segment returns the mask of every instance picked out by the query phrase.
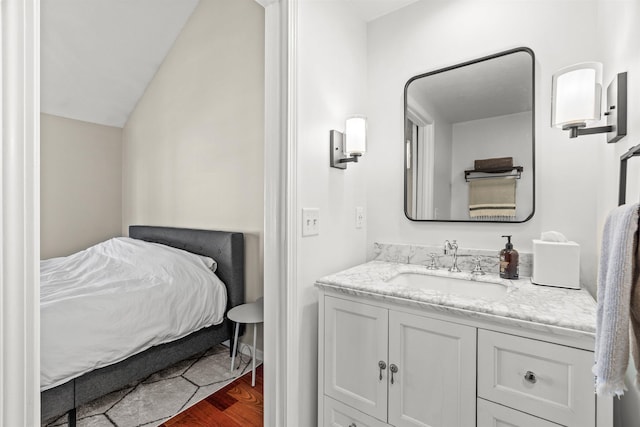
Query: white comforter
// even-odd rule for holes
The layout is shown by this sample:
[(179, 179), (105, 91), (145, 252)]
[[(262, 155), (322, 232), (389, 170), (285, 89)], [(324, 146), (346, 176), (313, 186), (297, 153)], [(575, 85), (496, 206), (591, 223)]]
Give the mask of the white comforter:
[(52, 388), (92, 370), (117, 362), (155, 345), (175, 340), (201, 328), (222, 322), (226, 305), (226, 288), (212, 271), (213, 260), (166, 246), (128, 238), (114, 238), (67, 257), (41, 261), (41, 390)]

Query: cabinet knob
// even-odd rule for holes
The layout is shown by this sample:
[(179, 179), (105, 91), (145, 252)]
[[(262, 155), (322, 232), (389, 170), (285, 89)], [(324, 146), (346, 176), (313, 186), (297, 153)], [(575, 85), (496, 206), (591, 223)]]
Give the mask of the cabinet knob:
[[(382, 372), (385, 368), (386, 370), (386, 363), (383, 361), (379, 361), (378, 365), (379, 369), (379, 380), (382, 381), (383, 377)], [(351, 427), (350, 425), (349, 427)]]
[(536, 374), (531, 371), (527, 371), (524, 376), (524, 379), (528, 382), (532, 384), (535, 384), (537, 381)]
[(394, 384), (394, 374), (398, 372), (398, 368), (395, 364), (391, 364), (390, 367), (391, 376), (390, 380), (391, 384)]

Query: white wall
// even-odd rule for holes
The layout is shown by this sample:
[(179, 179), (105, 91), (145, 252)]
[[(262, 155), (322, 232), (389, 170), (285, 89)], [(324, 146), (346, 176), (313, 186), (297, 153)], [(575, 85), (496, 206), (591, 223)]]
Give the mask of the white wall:
[[(374, 241), (441, 245), (445, 239), (457, 239), (462, 247), (500, 250), (503, 246), (501, 235), (512, 234), (516, 250), (531, 252), (531, 240), (538, 237), (543, 230), (558, 230), (582, 245), (581, 274), (583, 282), (593, 293), (595, 289), (596, 240), (594, 232), (597, 220), (595, 187), (599, 184), (601, 164), (598, 158), (603, 140), (600, 136), (582, 137), (578, 140), (569, 140), (565, 132), (549, 128), (551, 76), (558, 68), (578, 62), (600, 59), (593, 46), (597, 44), (595, 1), (553, 0), (523, 0), (506, 2), (499, 0), (461, 0), (457, 1), (423, 0), (368, 24), (368, 106), (370, 150), (366, 157), (368, 226), (367, 245), (370, 252)], [(532, 48), (536, 56), (536, 212), (533, 219), (523, 224), (418, 223), (407, 220), (403, 213), (403, 151), (402, 142), (403, 120), (403, 86), (412, 76), (519, 46)]]
[[(440, 116), (436, 110), (430, 109), (433, 118), (434, 134), (434, 158), (440, 160), (434, 162), (434, 182), (450, 182), (452, 174), (453, 158), (453, 129), (452, 124)], [(451, 215), (451, 199), (452, 191), (451, 186), (436, 186), (434, 188), (434, 208), (435, 218), (449, 218)]]
[(246, 299), (251, 302), (263, 294), (263, 222), (264, 200), (263, 191), (264, 89), (264, 8), (252, 0), (202, 0), (197, 7), (132, 113), (123, 131), (124, 151), (123, 182), (123, 233), (130, 224), (143, 224), (238, 231), (245, 232), (246, 262)]
[[(600, 47), (603, 53), (604, 75), (604, 86), (608, 85), (618, 72), (628, 72), (628, 132), (626, 137), (615, 144), (598, 143), (599, 161), (603, 166), (603, 172), (597, 185), (598, 201), (597, 211), (598, 215), (597, 237), (599, 244), (605, 218), (609, 211), (617, 206), (619, 175), (619, 157), (633, 146), (639, 143), (640, 127), (640, 96), (640, 43), (640, 4), (635, 0), (598, 0), (598, 33), (601, 41)], [(628, 389), (620, 401), (614, 400), (616, 406), (616, 427), (634, 427), (640, 424), (640, 391), (634, 384), (636, 373), (630, 363), (626, 384)], [(628, 190), (627, 203), (637, 203), (640, 199), (640, 158), (633, 158), (628, 161)]]
[(526, 112), (457, 123), (453, 125), (452, 152), (452, 173), (450, 177), (451, 187), (451, 217), (455, 219), (469, 219), (469, 184), (465, 180), (463, 171), (474, 167), (474, 160), (499, 157), (512, 157), (515, 165), (524, 167), (523, 172), (520, 179), (516, 180), (516, 220), (521, 221), (527, 218), (533, 210), (532, 191), (533, 187), (532, 158), (531, 145), (527, 142), (531, 140), (531, 112)]
[(122, 141), (122, 128), (104, 126), (41, 113), (40, 145), (41, 155), (41, 250), (40, 255), (42, 259), (60, 256), (65, 256), (112, 237), (119, 236), (122, 228), (122, 194), (121, 185)]
[(344, 130), (344, 121), (348, 116), (364, 112), (366, 103), (366, 26), (362, 21), (349, 13), (345, 1), (301, 1), (298, 8), (297, 71), (298, 80), (297, 163), (298, 234), (301, 229), (301, 208), (306, 207), (320, 208), (320, 235), (310, 237), (297, 236), (297, 275), (298, 319), (289, 325), (297, 330), (299, 345), (298, 411), (300, 415), (299, 426), (311, 426), (317, 424), (317, 330), (318, 304), (317, 290), (313, 285), (317, 278), (364, 262), (366, 253), (365, 228), (355, 230), (355, 206), (365, 207), (366, 185), (364, 170), (367, 161), (368, 153), (357, 164), (349, 164), (345, 171), (329, 167), (329, 133), (331, 129)]
[[(453, 132), (452, 124), (443, 117), (438, 110), (432, 106), (428, 99), (421, 99), (418, 104), (410, 95), (407, 101), (407, 107), (411, 115), (415, 116), (422, 122), (431, 126), (434, 140), (433, 153), (435, 159), (439, 159), (433, 165), (433, 176), (434, 182), (450, 182), (452, 174), (452, 130)], [(451, 214), (451, 186), (441, 186), (435, 185), (433, 189), (433, 213), (435, 218), (449, 218)], [(429, 132), (426, 126), (424, 132)]]

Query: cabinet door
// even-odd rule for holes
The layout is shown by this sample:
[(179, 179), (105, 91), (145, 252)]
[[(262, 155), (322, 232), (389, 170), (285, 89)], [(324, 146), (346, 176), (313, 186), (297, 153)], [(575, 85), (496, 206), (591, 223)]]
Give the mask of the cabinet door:
[(403, 313), (391, 311), (389, 315), (389, 356), (390, 372), (395, 365), (398, 371), (393, 374), (393, 383), (389, 382), (389, 409), (388, 422), (397, 427), (411, 426), (432, 427), (475, 427), (476, 417), (476, 328)]
[(381, 370), (378, 362), (383, 362), (386, 368), (387, 362), (388, 320), (388, 310), (382, 308), (331, 297), (325, 297), (325, 323), (324, 394), (385, 422), (387, 415), (387, 369)]
[(562, 427), (559, 425), (510, 408), (487, 401), (483, 399), (478, 399), (477, 427)]

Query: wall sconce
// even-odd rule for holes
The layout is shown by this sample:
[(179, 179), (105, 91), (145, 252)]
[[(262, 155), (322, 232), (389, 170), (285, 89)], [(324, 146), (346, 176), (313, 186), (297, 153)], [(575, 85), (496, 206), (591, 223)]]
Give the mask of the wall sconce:
[(602, 64), (594, 62), (576, 64), (562, 69), (553, 75), (552, 82), (552, 127), (558, 127), (570, 131), (570, 138), (588, 134), (607, 133), (607, 143), (615, 143), (626, 135), (627, 121), (627, 73), (619, 73), (608, 87), (606, 101), (607, 109), (604, 114), (607, 118), (607, 125), (598, 127), (586, 127), (589, 122), (599, 121), (601, 117)]
[(363, 116), (354, 116), (347, 119), (345, 125), (345, 130), (344, 134), (335, 130), (330, 130), (330, 166), (335, 168), (346, 169), (348, 162), (358, 162), (358, 158), (366, 152), (366, 118)]

